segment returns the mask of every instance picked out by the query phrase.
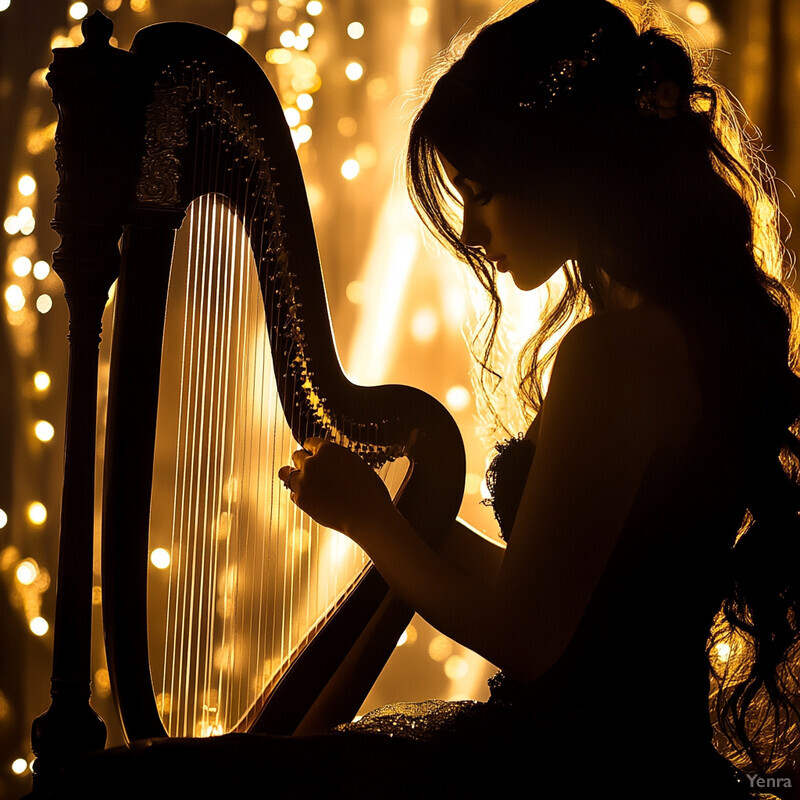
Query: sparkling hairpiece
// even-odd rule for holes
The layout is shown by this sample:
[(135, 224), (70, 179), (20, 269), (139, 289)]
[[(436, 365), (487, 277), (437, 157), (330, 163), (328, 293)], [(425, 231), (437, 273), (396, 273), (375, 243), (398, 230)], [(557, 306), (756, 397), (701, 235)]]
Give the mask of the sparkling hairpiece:
[(577, 58), (559, 60), (551, 69), (546, 78), (537, 82), (536, 87), (535, 97), (520, 101), (518, 105), (521, 110), (543, 110), (548, 109), (561, 98), (574, 92), (575, 88), (582, 73), (598, 60), (596, 49), (598, 40), (603, 36), (604, 30), (601, 28), (592, 34), (589, 45)]

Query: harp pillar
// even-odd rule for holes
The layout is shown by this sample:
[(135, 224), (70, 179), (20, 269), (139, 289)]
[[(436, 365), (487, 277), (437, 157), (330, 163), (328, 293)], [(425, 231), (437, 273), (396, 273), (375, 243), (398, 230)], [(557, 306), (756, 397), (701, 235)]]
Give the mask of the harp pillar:
[[(65, 472), (61, 507), (58, 570), (50, 708), (32, 723), (32, 748), (37, 757), (34, 766), (34, 790), (46, 795), (61, 765), (80, 754), (105, 747), (106, 725), (90, 706), (94, 515), (94, 487), (98, 360), (102, 317), (110, 288), (119, 273), (119, 240), (123, 230), (135, 163), (134, 136), (141, 113), (139, 82), (134, 68), (135, 56), (110, 46), (111, 22), (98, 12), (83, 23), (84, 43), (78, 49), (56, 49), (48, 77), (59, 115), (56, 143), (59, 181), (53, 225), (62, 242), (53, 255), (53, 268), (63, 281), (70, 314), (68, 388), (65, 429)], [(104, 109), (100, 120), (96, 109)]]

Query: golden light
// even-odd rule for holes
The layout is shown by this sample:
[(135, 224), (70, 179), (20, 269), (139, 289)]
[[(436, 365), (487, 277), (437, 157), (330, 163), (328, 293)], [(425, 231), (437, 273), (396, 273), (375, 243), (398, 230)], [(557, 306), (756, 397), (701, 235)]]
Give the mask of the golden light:
[(411, 25), (417, 27), (425, 25), (429, 18), (429, 14), (426, 8), (417, 5), (416, 7), (412, 8), (410, 13), (409, 20)]
[(362, 65), (359, 62), (353, 61), (348, 63), (345, 69), (345, 73), (348, 79), (355, 82), (363, 77), (364, 69)]
[(11, 0), (0, 0), (0, 12), (7, 10), (10, 6), (11, 2)]
[(307, 38), (302, 36), (296, 36), (294, 42), (293, 46), (296, 50), (303, 51), (308, 48), (309, 42)]
[(323, 7), (322, 3), (317, 0), (312, 0), (307, 4), (306, 9), (307, 13), (311, 16), (317, 16), (322, 13)]
[(715, 650), (717, 658), (724, 663), (727, 663), (730, 657), (732, 648), (729, 644), (723, 642), (719, 643), (715, 646)]
[(417, 341), (423, 343), (431, 341), (434, 337), (438, 329), (438, 317), (434, 309), (425, 307), (418, 310), (414, 313), (411, 322), (411, 329), (412, 337)]
[(408, 635), (407, 631), (403, 631), (403, 632), (397, 642), (396, 647), (401, 647), (407, 643), (408, 639)]
[(32, 619), (29, 624), (30, 629), (35, 635), (40, 637), (45, 635), (49, 629), (49, 623), (42, 616), (37, 616)]
[(468, 473), (465, 478), (465, 494), (476, 494), (479, 492), (481, 487), (482, 477), (475, 473)]
[(469, 406), (471, 399), (471, 395), (469, 391), (466, 387), (459, 385), (454, 385), (447, 390), (446, 397), (446, 405), (453, 411), (463, 411)]
[(303, 111), (309, 110), (313, 105), (313, 98), (310, 94), (306, 93), (300, 93), (296, 99), (296, 104), (299, 109)]
[(284, 110), (284, 115), (288, 125), (291, 127), (295, 127), (300, 123), (301, 119), (301, 115), (297, 108), (290, 106)]
[(51, 381), (50, 377), (48, 373), (40, 370), (34, 374), (33, 381), (35, 388), (39, 391), (45, 391), (50, 387)]
[(21, 287), (15, 284), (12, 284), (7, 287), (5, 294), (5, 298), (9, 308), (13, 311), (20, 311), (25, 305), (25, 297)]
[(350, 38), (354, 40), (357, 40), (363, 37), (365, 30), (363, 24), (360, 22), (356, 21), (350, 23), (347, 27), (347, 33)]
[(138, 13), (142, 13), (150, 10), (150, 0), (130, 0), (130, 4), (131, 10)]
[(25, 196), (30, 196), (36, 191), (36, 181), (32, 176), (25, 174), (18, 179), (18, 189), (21, 194)]
[(229, 30), (227, 34), (227, 37), (238, 44), (242, 44), (244, 42), (246, 35), (246, 31), (240, 27), (235, 26)]
[(27, 513), (28, 518), (33, 524), (40, 525), (46, 521), (47, 517), (47, 508), (40, 502), (37, 501), (32, 503), (28, 506)]
[(444, 670), (447, 677), (451, 680), (457, 680), (466, 677), (469, 671), (469, 665), (466, 659), (458, 655), (451, 655), (445, 663)]
[(360, 171), (360, 164), (354, 159), (348, 159), (342, 164), (341, 173), (345, 179), (352, 180), (356, 178)]
[(13, 235), (19, 233), (20, 229), (20, 223), (18, 219), (15, 215), (13, 215), (6, 218), (4, 222), (4, 229), (8, 234)]
[(340, 134), (341, 135), (347, 138), (353, 137), (358, 131), (358, 126), (357, 121), (352, 117), (346, 116), (339, 119), (337, 123), (337, 129)]
[(52, 309), (53, 303), (52, 298), (47, 294), (43, 294), (36, 298), (36, 307), (39, 312), (43, 314), (48, 313)]
[(284, 30), (280, 35), (279, 40), (281, 45), (285, 48), (289, 48), (293, 46), (295, 41), (296, 36), (294, 32), (290, 30)]
[(313, 24), (309, 22), (304, 22), (299, 26), (298, 31), (299, 35), (304, 38), (309, 39), (313, 36), (315, 32), (315, 28)]
[(365, 285), (363, 281), (358, 280), (349, 282), (345, 291), (348, 301), (356, 305), (364, 304), (365, 296)]
[(103, 667), (95, 671), (93, 685), (94, 691), (101, 697), (109, 697), (111, 689), (109, 671)]
[(45, 420), (38, 420), (34, 426), (34, 433), (39, 440), (43, 442), (48, 442), (52, 440), (55, 432), (54, 427), (51, 423)]
[(285, 22), (291, 22), (295, 20), (297, 13), (295, 9), (289, 6), (281, 5), (277, 11), (277, 16), (280, 21)]
[(150, 559), (152, 564), (158, 569), (166, 569), (171, 564), (171, 558), (169, 552), (163, 548), (156, 548), (151, 552)]
[(377, 149), (371, 144), (367, 142), (362, 142), (355, 148), (355, 157), (363, 167), (368, 168), (374, 167), (377, 163), (378, 157)]
[[(14, 773), (18, 775), (24, 774), (28, 769), (28, 764), (25, 758), (17, 758), (12, 763), (11, 768)], [(0, 2), (0, 11), (5, 10), (10, 4), (10, 0), (5, 0), (6, 6), (4, 8)]]
[(297, 133), (298, 133), (298, 137), (301, 143), (307, 143), (311, 138), (313, 133), (312, 129), (309, 125), (305, 124), (299, 127)]
[(282, 48), (275, 48), (267, 51), (265, 58), (268, 63), (279, 65), (284, 65), (289, 63), (292, 57), (290, 51)]
[(122, 4), (122, 0), (104, 0), (104, 8), (108, 11), (116, 11), (120, 8)]
[(50, 271), (50, 267), (49, 262), (42, 260), (36, 262), (33, 266), (33, 274), (36, 279), (41, 280), (45, 279), (49, 275)]
[(12, 267), (14, 274), (20, 277), (24, 277), (31, 273), (32, 267), (32, 263), (30, 259), (24, 256), (20, 256), (14, 260)]
[(434, 637), (429, 644), (428, 651), (429, 657), (436, 661), (443, 662), (452, 654), (452, 642), (446, 637), (440, 634)]
[(24, 235), (28, 235), (33, 232), (35, 226), (35, 222), (32, 209), (29, 207), (22, 207), (16, 216), (19, 223), (19, 231)]
[(88, 7), (86, 3), (82, 2), (74, 2), (69, 8), (68, 12), (70, 17), (75, 20), (82, 20), (88, 13)]
[(704, 3), (700, 2), (690, 2), (687, 7), (686, 12), (686, 16), (689, 21), (696, 25), (702, 25), (708, 22), (710, 18), (710, 11)]
[(24, 586), (29, 586), (34, 582), (39, 573), (38, 563), (31, 559), (27, 559), (19, 563), (15, 572), (15, 577), (18, 583)]
[(8, 517), (5, 511), (0, 508), (0, 529), (6, 527), (8, 521)]
[(75, 46), (75, 42), (68, 36), (60, 35), (56, 35), (51, 41), (50, 45), (51, 49), (64, 48), (70, 48)]

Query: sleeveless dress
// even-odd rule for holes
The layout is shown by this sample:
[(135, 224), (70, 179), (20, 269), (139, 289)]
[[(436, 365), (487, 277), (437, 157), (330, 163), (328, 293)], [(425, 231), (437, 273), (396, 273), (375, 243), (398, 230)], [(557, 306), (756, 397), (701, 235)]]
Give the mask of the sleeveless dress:
[[(519, 684), (500, 672), (491, 679), (489, 702), (441, 701), (387, 706), (368, 713), (357, 722), (338, 728), (345, 732), (365, 732), (428, 743), (461, 769), (470, 764), (464, 785), (501, 793), (522, 782), (529, 797), (590, 797), (604, 787), (616, 798), (748, 798), (747, 781), (713, 747), (708, 705), (709, 679), (705, 649), (710, 625), (722, 599), (719, 566), (723, 545), (737, 529), (736, 513), (685, 522), (676, 532), (674, 514), (664, 513), (661, 524), (652, 512), (661, 503), (674, 505), (674, 497), (659, 497), (663, 486), (679, 486), (685, 509), (702, 508), (702, 479), (690, 471), (676, 480), (675, 470), (686, 463), (680, 452), (673, 461), (653, 467), (646, 475), (633, 508), (595, 592), (568, 647), (554, 666), (530, 684)], [(494, 509), (504, 539), (509, 537), (536, 446), (520, 435), (501, 444), (486, 476)], [(640, 535), (646, 521), (648, 536)]]

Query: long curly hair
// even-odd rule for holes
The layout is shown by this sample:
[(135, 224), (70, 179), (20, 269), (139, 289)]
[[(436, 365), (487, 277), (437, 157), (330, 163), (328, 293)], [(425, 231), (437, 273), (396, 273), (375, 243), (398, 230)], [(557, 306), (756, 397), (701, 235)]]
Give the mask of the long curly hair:
[(413, 121), (407, 152), (407, 182), (414, 207), (435, 237), (470, 267), (491, 300), (490, 311), (473, 342), (482, 390), (490, 400), (502, 377), (493, 357), (502, 309), (495, 268), (481, 249), (460, 242), (459, 204), (445, 175), (440, 154), (467, 176), (495, 192), (518, 197), (539, 190), (563, 207), (570, 203), (582, 222), (573, 258), (562, 266), (563, 284), (518, 358), (518, 395), (530, 420), (542, 405), (547, 376), (561, 336), (577, 321), (603, 309), (603, 284), (609, 277), (671, 313), (686, 333), (713, 427), (736, 436), (742, 451), (742, 528), (732, 532), (726, 571), (729, 587), (707, 648), (716, 690), (714, 712), (730, 758), (740, 767), (774, 771), (792, 745), (798, 709), (800, 512), (800, 445), (796, 436), (800, 406), (797, 309), (791, 287), (792, 261), (782, 243), (774, 177), (762, 156), (758, 134), (735, 99), (711, 77), (709, 60), (690, 46), (654, 9), (600, 0), (537, 0), (512, 12), (504, 8), (474, 34), (453, 44), (427, 78), (424, 102)]

